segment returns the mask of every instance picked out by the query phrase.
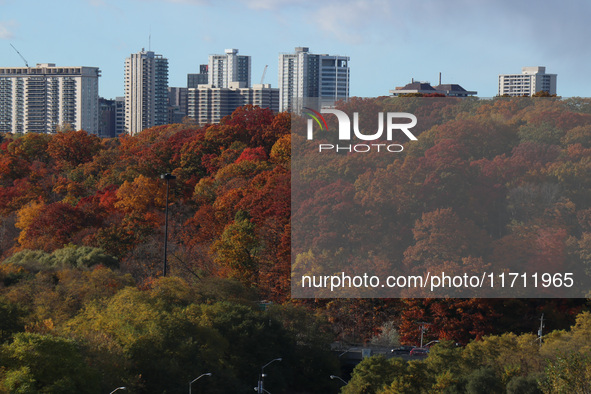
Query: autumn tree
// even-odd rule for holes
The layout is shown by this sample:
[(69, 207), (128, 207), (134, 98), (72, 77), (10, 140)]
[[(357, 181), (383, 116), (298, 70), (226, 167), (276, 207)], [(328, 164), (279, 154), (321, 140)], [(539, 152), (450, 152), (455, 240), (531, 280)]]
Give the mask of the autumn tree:
[(69, 130), (70, 131), (58, 132), (49, 142), (47, 146), (47, 151), (50, 156), (63, 167), (67, 166), (71, 166), (75, 167), (81, 164), (92, 160), (93, 156), (100, 150), (100, 140), (96, 135), (89, 134), (82, 130), (77, 131)]
[(17, 227), (21, 228), (21, 234), (18, 239), (21, 247), (29, 249), (38, 249), (50, 252), (60, 248), (69, 243), (75, 243), (81, 241), (76, 237), (85, 227), (92, 223), (80, 210), (69, 204), (58, 202), (46, 206), (41, 209), (32, 205), (26, 212), (27, 216), (22, 211)]
[(416, 222), (413, 231), (415, 244), (406, 249), (404, 263), (412, 270), (418, 270), (447, 261), (461, 262), (462, 257), (477, 257), (487, 255), (488, 235), (469, 220), (462, 220), (452, 209), (439, 209), (435, 211), (423, 214), (421, 219)]
[(212, 250), (216, 255), (216, 261), (220, 266), (222, 272), (226, 272), (229, 277), (237, 278), (245, 283), (250, 283), (255, 284), (258, 280), (258, 259), (257, 255), (260, 248), (260, 244), (255, 233), (255, 226), (251, 221), (249, 215), (243, 211), (238, 211), (235, 216), (234, 222), (226, 227), (219, 240), (212, 245)]

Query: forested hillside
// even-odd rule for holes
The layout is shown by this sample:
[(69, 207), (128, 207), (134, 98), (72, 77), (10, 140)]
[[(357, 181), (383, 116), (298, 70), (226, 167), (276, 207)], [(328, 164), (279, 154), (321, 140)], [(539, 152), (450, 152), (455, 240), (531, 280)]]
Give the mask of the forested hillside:
[[(83, 131), (0, 136), (0, 341), (0, 393), (101, 393), (123, 385), (138, 393), (185, 392), (190, 381), (203, 373), (213, 372), (194, 384), (193, 393), (253, 392), (262, 365), (277, 357), (284, 359), (266, 369), (269, 391), (277, 393), (336, 392), (339, 386), (327, 377), (339, 373), (339, 357), (330, 352), (331, 343), (362, 344), (379, 337), (382, 326), (394, 327), (402, 343), (418, 345), (419, 321), (430, 322), (425, 339), (447, 339), (466, 348), (444, 347), (422, 364), (379, 365), (402, 378), (383, 377), (379, 386), (363, 389), (363, 379), (356, 374), (345, 392), (370, 393), (389, 385), (388, 392), (439, 392), (452, 386), (465, 391), (469, 382), (457, 378), (480, 368), (505, 387), (514, 376), (537, 380), (560, 372), (558, 363), (550, 373), (544, 368), (563, 350), (579, 354), (575, 345), (542, 347), (533, 367), (525, 357), (511, 363), (512, 373), (505, 373), (490, 362), (504, 352), (530, 352), (541, 313), (545, 313), (547, 332), (577, 325), (570, 334), (588, 351), (590, 338), (586, 299), (290, 299), (291, 262), (290, 191), (291, 115), (245, 106), (217, 124), (200, 127), (189, 122), (155, 127), (135, 135), (102, 140)], [(374, 215), (380, 231), (397, 231), (397, 243), (387, 245), (387, 254), (399, 256), (403, 265), (419, 269), (423, 263), (459, 271), (463, 265), (483, 265), (510, 260), (526, 270), (547, 265), (587, 267), (591, 262), (591, 101), (586, 99), (550, 100), (467, 100), (460, 105), (421, 107), (411, 98), (354, 99), (346, 105), (367, 105), (383, 111), (415, 112), (423, 118), (418, 142), (405, 144), (405, 150), (383, 170), (362, 161), (346, 168), (317, 165), (308, 175), (316, 179), (313, 190), (295, 190), (313, 200), (306, 211), (292, 213), (315, 229), (332, 195), (346, 196), (355, 214)], [(168, 276), (162, 277), (166, 191), (165, 172), (177, 177), (170, 181)], [(310, 260), (323, 254), (329, 232), (306, 233), (309, 250), (295, 251)], [(435, 380), (424, 379), (423, 391), (402, 390), (413, 367), (442, 375)], [(343, 172), (345, 181), (333, 184), (322, 181), (324, 172)], [(349, 242), (362, 244), (374, 234), (351, 231)], [(390, 177), (393, 188), (385, 190), (372, 182), (378, 176)], [(490, 341), (502, 341), (494, 356), (486, 354)], [(573, 360), (589, 372), (589, 358)], [(385, 210), (385, 201), (396, 201), (397, 210)], [(379, 252), (372, 263), (380, 264)]]

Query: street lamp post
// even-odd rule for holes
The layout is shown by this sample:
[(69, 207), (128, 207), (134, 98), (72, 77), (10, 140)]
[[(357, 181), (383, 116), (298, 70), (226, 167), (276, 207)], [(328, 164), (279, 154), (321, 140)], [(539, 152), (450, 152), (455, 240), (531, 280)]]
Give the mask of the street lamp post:
[(127, 390), (127, 388), (123, 386), (121, 387), (119, 387), (112, 391), (110, 394), (112, 394), (119, 390)]
[(189, 394), (193, 393), (192, 392), (192, 384), (196, 381), (205, 376), (212, 376), (212, 373), (205, 373), (196, 378), (189, 383)]
[(167, 272), (167, 254), (168, 232), (168, 208), (169, 202), (168, 204), (169, 198), (169, 181), (177, 178), (174, 175), (167, 173), (161, 175), (162, 179), (166, 180), (166, 194), (165, 217), (165, 227), (164, 250), (163, 272), (163, 276), (166, 276)]
[(340, 377), (335, 375), (330, 375), (330, 378), (334, 380), (334, 379), (338, 379), (339, 380), (345, 385), (346, 385), (349, 383)]
[(261, 372), (260, 377), (258, 382), (257, 391), (258, 394), (262, 394), (267, 390), (264, 390), (264, 378), (265, 376), (264, 372), (264, 368), (276, 361), (282, 361), (282, 358), (277, 358), (272, 360), (263, 366), (261, 368)]

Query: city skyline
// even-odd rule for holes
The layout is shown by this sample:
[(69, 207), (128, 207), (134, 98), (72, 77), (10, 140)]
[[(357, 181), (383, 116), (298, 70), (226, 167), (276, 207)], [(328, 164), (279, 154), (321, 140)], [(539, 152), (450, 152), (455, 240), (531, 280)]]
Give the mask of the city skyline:
[(562, 3), (559, 7), (550, 1), (513, 4), (507, 1), (480, 1), (470, 4), (454, 0), (444, 5), (434, 1), (418, 3), (406, 1), (326, 1), (319, 5), (307, 0), (237, 0), (216, 4), (203, 0), (125, 0), (117, 2), (109, 0), (65, 1), (56, 6), (40, 3), (33, 7), (27, 2), (0, 0), (0, 21), (0, 67), (25, 66), (10, 44), (14, 45), (31, 65), (50, 62), (65, 66), (77, 65), (99, 67), (102, 73), (99, 90), (102, 97), (113, 98), (124, 95), (124, 63), (127, 56), (144, 48), (160, 53), (170, 61), (170, 86), (186, 86), (187, 74), (199, 72), (199, 65), (205, 63), (208, 56), (227, 48), (238, 48), (252, 58), (252, 80), (258, 83), (267, 64), (265, 82), (278, 87), (278, 55), (299, 46), (309, 47), (311, 52), (347, 56), (351, 59), (351, 96), (370, 96), (387, 95), (390, 90), (414, 80), (435, 83), (441, 71), (443, 83), (459, 83), (485, 97), (496, 95), (498, 74), (511, 73), (525, 66), (546, 66), (549, 71), (560, 75), (558, 96), (589, 96), (591, 85), (585, 73), (585, 66), (591, 55), (581, 50), (590, 28), (584, 18), (591, 5), (574, 1)]

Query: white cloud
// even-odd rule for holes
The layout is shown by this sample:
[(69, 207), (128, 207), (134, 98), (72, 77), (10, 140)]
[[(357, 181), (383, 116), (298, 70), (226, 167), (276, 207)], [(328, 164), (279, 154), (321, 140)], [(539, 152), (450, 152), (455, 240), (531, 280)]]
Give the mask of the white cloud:
[[(275, 23), (293, 22), (293, 26), (310, 25), (310, 30), (346, 43), (359, 45), (365, 43), (399, 43), (430, 34), (433, 42), (439, 42), (451, 48), (510, 40), (545, 53), (559, 53), (566, 56), (579, 56), (591, 31), (591, 24), (586, 23), (591, 7), (591, 3), (577, 0), (563, 0), (560, 7), (554, 7), (554, 0), (544, 0), (520, 2), (512, 0), (339, 0), (231, 0), (224, 4), (224, 12), (231, 10), (242, 13), (241, 6), (260, 12), (262, 17), (275, 18)], [(172, 4), (186, 4), (198, 6), (222, 7), (220, 2), (209, 0), (135, 0), (139, 2), (158, 2)], [(114, 0), (88, 0), (92, 5), (116, 4)], [(5, 29), (0, 24), (0, 38), (6, 35)]]
[(370, 1), (353, 1), (324, 3), (313, 12), (310, 16), (318, 27), (322, 30), (334, 36), (342, 41), (355, 44), (359, 44), (365, 41), (369, 35), (373, 35), (373, 30), (381, 28), (388, 25), (388, 21), (392, 11), (391, 7), (392, 3), (385, 0), (374, 0)]
[(0, 39), (10, 39), (14, 38), (13, 30), (16, 26), (16, 22), (11, 20), (12, 21), (0, 21)]
[(296, 6), (312, 6), (316, 7), (316, 2), (309, 0), (242, 0), (248, 7), (254, 9), (277, 10), (285, 7)]
[(311, 25), (321, 33), (326, 34), (346, 43), (358, 44), (369, 41), (369, 37), (379, 37), (384, 28), (391, 31), (393, 22), (402, 24), (406, 21), (393, 21), (395, 10), (403, 8), (408, 10), (416, 7), (413, 0), (325, 0), (321, 1), (313, 0), (235, 0), (252, 9), (273, 11), (276, 15), (280, 15), (286, 18), (302, 18), (299, 22), (307, 23)]
[(276, 15), (280, 15), (286, 18), (303, 18), (300, 22), (309, 23), (321, 32), (328, 34), (342, 41), (357, 44), (364, 41), (369, 31), (374, 30), (380, 25), (387, 24), (392, 8), (397, 3), (390, 0), (325, 0), (321, 1), (309, 0), (236, 0), (252, 9), (273, 11)]
[(527, 43), (545, 54), (560, 53), (566, 56), (579, 56), (586, 46), (591, 29), (587, 21), (591, 7), (591, 3), (582, 3), (576, 0), (566, 0), (557, 8), (551, 0), (519, 2), (512, 0), (414, 0), (325, 0), (321, 1), (301, 0), (239, 0), (251, 8), (272, 9), (280, 13), (284, 8), (286, 16), (296, 10), (320, 31), (346, 43), (357, 44), (399, 39), (409, 36), (431, 34), (434, 41), (449, 41), (448, 45), (464, 44), (478, 38), (479, 42), (502, 41), (509, 37)]

